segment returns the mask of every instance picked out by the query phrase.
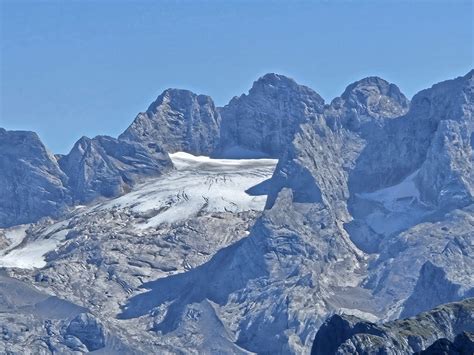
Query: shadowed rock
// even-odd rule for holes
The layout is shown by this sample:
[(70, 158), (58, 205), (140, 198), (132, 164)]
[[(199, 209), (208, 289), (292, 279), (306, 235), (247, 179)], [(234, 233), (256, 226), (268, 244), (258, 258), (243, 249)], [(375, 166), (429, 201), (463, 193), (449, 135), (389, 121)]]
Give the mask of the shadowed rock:
[(40, 140), (36, 133), (24, 131), (7, 131), (0, 128), (0, 227), (6, 227), (19, 224), (32, 222), (44, 216), (57, 216), (63, 212), (71, 201), (70, 195), (66, 187), (67, 181), (66, 175), (61, 171), (53, 154), (49, 152)]
[(171, 168), (172, 164), (166, 152), (156, 148), (146, 148), (139, 144), (132, 142), (122, 141), (106, 136), (98, 136), (92, 139), (84, 137), (77, 142), (69, 154), (61, 158), (59, 162), (62, 169), (69, 177), (68, 187), (70, 188), (75, 201), (80, 203), (89, 202), (99, 197), (115, 197), (129, 191), (139, 181), (151, 176), (157, 176)]
[(474, 309), (474, 297), (460, 302), (443, 305), (427, 312), (421, 313), (415, 317), (381, 324), (374, 324), (353, 316), (343, 315), (334, 315), (325, 322), (316, 334), (311, 353), (315, 355), (352, 354), (406, 354), (421, 351), (434, 343), (437, 339), (444, 338), (449, 340), (460, 343), (464, 337), (458, 338), (457, 334), (474, 331), (474, 320), (472, 316)]

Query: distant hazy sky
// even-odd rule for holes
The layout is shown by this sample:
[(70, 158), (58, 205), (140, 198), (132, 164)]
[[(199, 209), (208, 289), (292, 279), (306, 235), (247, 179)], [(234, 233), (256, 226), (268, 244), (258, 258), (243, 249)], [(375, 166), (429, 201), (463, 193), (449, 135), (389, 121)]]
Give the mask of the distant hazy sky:
[(397, 84), (407, 96), (442, 80), (466, 74), (473, 66), (473, 7), (470, 1), (235, 1), (20, 1), (1, 1), (1, 95), (0, 128), (35, 130), (52, 151), (66, 153), (78, 138), (100, 134), (117, 135), (167, 87), (185, 88), (212, 96), (218, 105), (225, 105), (231, 97), (247, 92), (255, 79), (268, 72), (282, 73), (314, 89), (328, 101), (339, 95), (349, 83), (369, 75), (377, 75)]

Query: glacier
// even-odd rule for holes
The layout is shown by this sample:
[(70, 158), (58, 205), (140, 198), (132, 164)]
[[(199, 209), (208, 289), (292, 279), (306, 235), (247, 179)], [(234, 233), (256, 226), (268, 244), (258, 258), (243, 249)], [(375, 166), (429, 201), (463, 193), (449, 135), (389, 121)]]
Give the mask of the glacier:
[[(371, 76), (350, 84), (341, 96), (326, 104), (315, 91), (279, 74), (267, 74), (255, 82), (248, 93), (234, 98), (225, 107), (216, 107), (210, 97), (176, 89), (167, 89), (117, 138), (102, 136), (80, 139), (68, 155), (53, 155), (32, 132), (0, 131), (0, 236), (1, 253), (0, 324), (5, 335), (0, 341), (0, 351), (18, 353), (25, 349), (44, 354), (95, 351), (118, 354), (258, 353), (309, 354), (318, 330), (335, 325), (336, 336), (351, 328), (386, 329), (394, 341), (390, 348), (397, 354), (409, 348), (396, 342), (406, 323), (417, 330), (408, 335), (418, 343), (411, 349), (422, 350), (439, 338), (470, 339), (454, 333), (472, 330), (473, 320), (458, 311), (474, 295), (474, 122), (474, 70), (463, 76), (437, 84), (416, 94), (410, 102), (395, 84)], [(37, 289), (43, 298), (72, 310), (56, 316), (43, 312), (45, 306), (32, 301), (24, 308), (24, 297), (12, 297), (8, 284), (19, 290)], [(428, 319), (436, 331), (436, 337), (419, 334), (418, 324)], [(354, 335), (353, 346), (376, 345), (358, 341), (366, 334)], [(446, 314), (451, 320), (433, 320), (432, 314)], [(458, 325), (455, 314), (463, 316)], [(399, 318), (417, 316), (408, 321)]]

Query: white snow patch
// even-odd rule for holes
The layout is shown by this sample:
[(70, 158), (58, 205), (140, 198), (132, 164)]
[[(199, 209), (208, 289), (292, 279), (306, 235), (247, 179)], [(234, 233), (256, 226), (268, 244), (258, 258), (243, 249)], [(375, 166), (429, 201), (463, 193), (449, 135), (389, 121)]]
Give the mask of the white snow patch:
[[(11, 267), (31, 269), (44, 267), (46, 263), (44, 255), (51, 251), (55, 250), (62, 240), (63, 241), (68, 231), (66, 228), (53, 234), (47, 239), (41, 238), (25, 243), (25, 245), (17, 248), (9, 248), (0, 258), (0, 267)], [(57, 224), (52, 226), (49, 230), (53, 227), (58, 228)], [(45, 236), (44, 231), (41, 235)]]
[(144, 229), (157, 226), (163, 223), (169, 224), (185, 220), (200, 213), (225, 212), (238, 212), (252, 210), (263, 210), (267, 196), (251, 196), (244, 191), (271, 177), (277, 163), (276, 159), (214, 159), (203, 156), (195, 156), (181, 151), (170, 155), (176, 170), (143, 185), (132, 192), (103, 204), (100, 208), (129, 208), (136, 212), (146, 213), (151, 216), (146, 223), (137, 224), (137, 228)]
[(369, 312), (363, 311), (356, 309), (340, 308), (337, 313), (340, 314), (350, 315), (355, 316), (373, 323), (379, 321), (379, 317)]
[(419, 170), (417, 170), (398, 184), (369, 193), (363, 193), (357, 194), (357, 197), (367, 200), (376, 202), (381, 204), (383, 208), (375, 210), (366, 217), (367, 224), (376, 232), (383, 235), (388, 235), (403, 230), (416, 223), (431, 212), (428, 207), (419, 200), (419, 191), (416, 185), (415, 180)]
[(10, 244), (7, 248), (3, 250), (3, 254), (7, 251), (12, 249), (18, 245), (22, 242), (26, 235), (26, 230), (28, 229), (29, 225), (30, 224), (24, 224), (26, 225), (21, 225), (13, 227), (3, 230), (4, 234), (5, 237), (9, 240)]
[(387, 209), (392, 210), (396, 210), (402, 207), (399, 202), (404, 199), (417, 200), (419, 197), (419, 192), (417, 188), (415, 183), (415, 179), (419, 171), (417, 170), (398, 184), (369, 193), (363, 193), (359, 194), (359, 196), (366, 199), (375, 201), (382, 202)]
[[(195, 156), (182, 152), (169, 154), (176, 169), (165, 175), (156, 178), (136, 187), (134, 191), (115, 199), (90, 206), (77, 206), (78, 213), (87, 213), (96, 209), (128, 209), (143, 214), (145, 222), (137, 222), (134, 228), (141, 229), (157, 226), (163, 223), (172, 223), (185, 220), (202, 212), (206, 213), (230, 211), (235, 212), (254, 210), (263, 210), (267, 196), (250, 196), (244, 191), (271, 177), (277, 163), (276, 159), (213, 159), (203, 156)], [(34, 240), (25, 240), (24, 246), (20, 243), (25, 239), (26, 228), (19, 227), (8, 232), (8, 237), (15, 241), (15, 245), (4, 252), (0, 257), (0, 267), (39, 268), (46, 266), (44, 255), (56, 249), (64, 240), (68, 232), (67, 226), (70, 220), (64, 220), (53, 224), (44, 229)]]

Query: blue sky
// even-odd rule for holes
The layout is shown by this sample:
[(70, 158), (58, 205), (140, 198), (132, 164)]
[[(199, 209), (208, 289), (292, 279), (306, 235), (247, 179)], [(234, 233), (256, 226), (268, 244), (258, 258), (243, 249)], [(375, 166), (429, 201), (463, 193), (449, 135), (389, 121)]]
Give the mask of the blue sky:
[(466, 74), (473, 66), (473, 7), (470, 1), (164, 1), (14, 1), (0, 0), (1, 44), (0, 128), (35, 130), (53, 152), (66, 153), (77, 139), (84, 135), (106, 134), (116, 136), (128, 126), (139, 111), (143, 111), (167, 87), (185, 88), (212, 96), (218, 105), (224, 105), (232, 97), (248, 91), (253, 81), (267, 72), (277, 72), (294, 78), (298, 82), (312, 87), (328, 101), (341, 94), (348, 84), (365, 76), (377, 75), (397, 84), (408, 97), (438, 81)]

